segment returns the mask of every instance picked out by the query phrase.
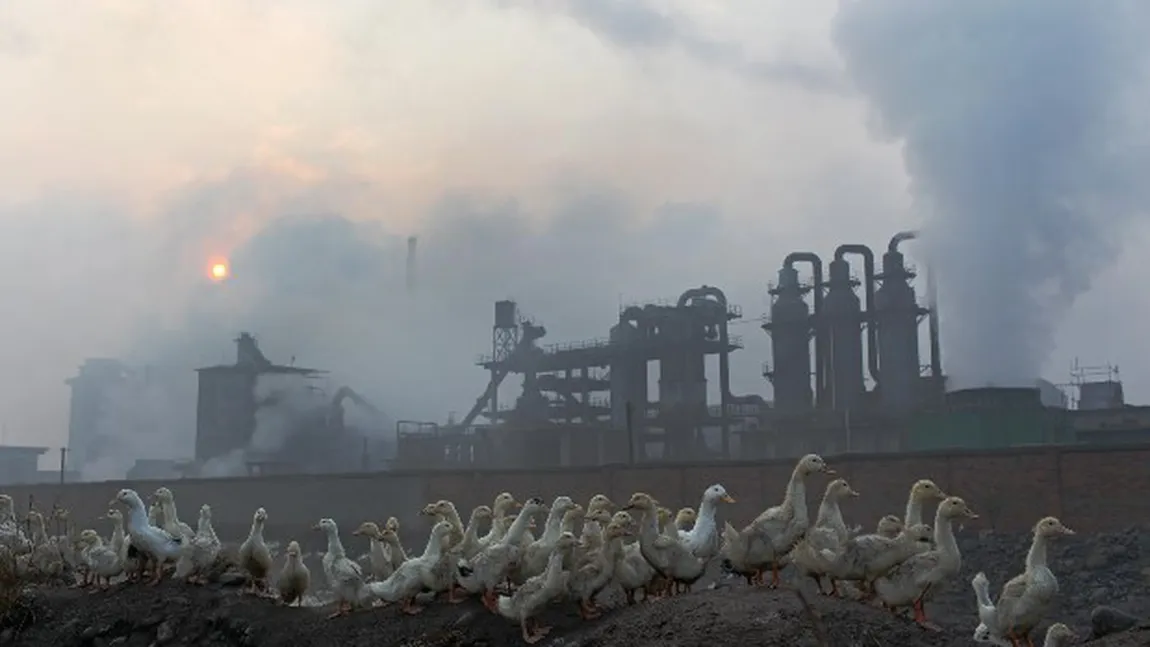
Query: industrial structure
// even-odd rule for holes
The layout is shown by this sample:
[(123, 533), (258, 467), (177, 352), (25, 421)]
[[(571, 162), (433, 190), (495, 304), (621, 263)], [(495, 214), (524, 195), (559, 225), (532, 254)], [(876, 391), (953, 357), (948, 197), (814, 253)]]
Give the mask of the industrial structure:
[[(367, 433), (390, 427), (390, 423), (378, 409), (348, 386), (340, 387), (329, 395), (318, 380), (326, 372), (315, 369), (275, 364), (262, 354), (254, 337), (245, 331), (236, 340), (236, 363), (197, 369), (199, 377), (196, 425), (195, 460), (199, 468), (223, 461), (241, 464), (249, 474), (346, 472), (384, 468), (393, 451), (380, 433)], [(377, 421), (375, 430), (355, 429), (345, 423), (343, 403), (349, 400), (371, 414)], [(274, 427), (261, 438), (258, 434), (261, 425)]]

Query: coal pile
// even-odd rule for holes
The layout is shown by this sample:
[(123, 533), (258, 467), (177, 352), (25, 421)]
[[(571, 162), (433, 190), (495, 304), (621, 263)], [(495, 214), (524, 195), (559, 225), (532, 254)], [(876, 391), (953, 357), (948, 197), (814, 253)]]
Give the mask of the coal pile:
[[(269, 600), (243, 595), (232, 585), (189, 586), (179, 582), (165, 582), (156, 587), (123, 583), (106, 592), (43, 586), (23, 591), (0, 614), (0, 643), (34, 647), (191, 645), (260, 647), (326, 645), (370, 645), (374, 647), (489, 647), (522, 644), (516, 624), (487, 612), (474, 600), (460, 604), (432, 603), (420, 616), (404, 616), (392, 607), (362, 611), (345, 618), (326, 620), (328, 609), (282, 607)], [(822, 645), (816, 631), (821, 626), (831, 646), (896, 645), (903, 647), (969, 646), (977, 620), (969, 580), (978, 569), (987, 572), (996, 592), (1004, 580), (1020, 571), (1030, 542), (1026, 535), (960, 532), (964, 561), (963, 575), (939, 590), (927, 609), (942, 631), (930, 632), (880, 609), (849, 601), (814, 596), (812, 584), (799, 583), (808, 593), (809, 611), (794, 589), (775, 591), (746, 587), (737, 581), (722, 581), (717, 588), (670, 599), (610, 610), (593, 623), (579, 620), (573, 604), (557, 605), (540, 620), (555, 629), (540, 645), (595, 647), (670, 647), (706, 644), (773, 645), (797, 647)], [(1065, 622), (1086, 638), (1091, 632), (1091, 613), (1099, 604), (1109, 604), (1141, 618), (1150, 618), (1150, 532), (1145, 527), (1115, 534), (1065, 538), (1050, 549), (1050, 561), (1063, 586), (1058, 607), (1048, 620)], [(1099, 647), (1129, 647), (1150, 645), (1150, 630), (1132, 630), (1090, 643)]]

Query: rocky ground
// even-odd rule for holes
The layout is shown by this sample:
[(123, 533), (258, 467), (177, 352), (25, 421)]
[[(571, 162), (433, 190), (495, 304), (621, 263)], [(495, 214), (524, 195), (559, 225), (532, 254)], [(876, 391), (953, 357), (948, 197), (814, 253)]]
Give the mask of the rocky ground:
[[(471, 601), (459, 605), (433, 604), (421, 615), (408, 618), (389, 608), (361, 612), (347, 618), (326, 620), (326, 610), (281, 608), (271, 601), (238, 594), (237, 588), (219, 585), (198, 588), (168, 581), (157, 588), (123, 584), (106, 593), (58, 588), (29, 591), (19, 596), (0, 618), (0, 643), (39, 646), (245, 645), (255, 647), (325, 645), (357, 645), (419, 647), (495, 646), (520, 644), (518, 627)], [(1020, 567), (1028, 545), (1027, 537), (1012, 535), (963, 535), (964, 573), (936, 596), (927, 609), (942, 630), (932, 633), (883, 611), (847, 601), (808, 596), (817, 621), (812, 620), (794, 590), (751, 589), (729, 580), (715, 581), (716, 588), (609, 612), (596, 622), (581, 623), (570, 604), (554, 608), (543, 620), (556, 628), (541, 645), (586, 646), (670, 647), (706, 644), (811, 646), (827, 644), (839, 647), (870, 646), (938, 647), (973, 644), (970, 636), (976, 623), (969, 578), (978, 570), (984, 570), (997, 588)], [(1118, 534), (1068, 538), (1051, 551), (1051, 562), (1062, 583), (1061, 603), (1050, 619), (1066, 622), (1086, 638), (1091, 634), (1091, 612), (1097, 605), (1108, 604), (1145, 618), (1150, 615), (1150, 529), (1141, 528)], [(1090, 643), (1099, 647), (1128, 647), (1150, 645), (1150, 628), (1118, 634)], [(827, 643), (820, 642), (817, 627), (826, 632)]]

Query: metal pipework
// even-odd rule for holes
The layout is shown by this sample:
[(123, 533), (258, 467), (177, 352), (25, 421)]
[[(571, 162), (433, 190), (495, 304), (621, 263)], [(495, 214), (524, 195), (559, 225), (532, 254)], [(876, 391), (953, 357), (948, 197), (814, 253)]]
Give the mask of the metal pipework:
[(722, 309), (719, 326), (719, 336), (721, 347), (719, 354), (720, 389), (722, 449), (724, 458), (729, 456), (729, 426), (728, 409), (731, 402), (729, 359), (730, 353), (728, 349), (729, 339), (729, 327), (727, 318), (728, 308), (728, 302), (724, 292), (716, 287), (704, 285), (698, 288), (690, 289), (681, 294), (677, 302), (677, 308), (684, 308), (695, 298), (711, 298)]
[(878, 351), (878, 340), (877, 327), (875, 323), (875, 261), (873, 252), (867, 246), (859, 244), (842, 244), (835, 250), (835, 260), (842, 260), (846, 254), (856, 254), (862, 257), (864, 261), (864, 278), (863, 282), (866, 310), (867, 348), (867, 357), (868, 371), (871, 377), (876, 383), (880, 383), (880, 371)]
[(822, 406), (829, 403), (826, 393), (827, 359), (827, 345), (821, 319), (823, 312), (823, 265), (820, 257), (812, 252), (791, 252), (783, 261), (784, 268), (793, 269), (794, 264), (801, 262), (810, 263), (812, 267), (814, 286), (813, 311), (815, 338), (815, 398), (816, 406)]
[[(931, 375), (936, 381), (942, 377), (938, 305), (937, 300), (937, 287), (934, 269), (928, 265), (927, 270), (928, 317), (929, 340), (931, 363)], [(899, 245), (905, 241), (918, 239), (919, 234), (918, 230), (907, 230), (895, 234), (890, 240), (888, 246), (888, 252), (898, 252)]]

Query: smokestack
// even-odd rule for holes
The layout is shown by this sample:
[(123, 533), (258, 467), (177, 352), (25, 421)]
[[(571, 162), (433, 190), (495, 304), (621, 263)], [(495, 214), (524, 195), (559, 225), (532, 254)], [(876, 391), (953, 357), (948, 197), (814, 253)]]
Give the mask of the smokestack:
[(415, 278), (416, 270), (416, 258), (417, 236), (409, 236), (407, 240), (406, 275), (406, 288), (409, 295), (414, 294), (416, 283)]

